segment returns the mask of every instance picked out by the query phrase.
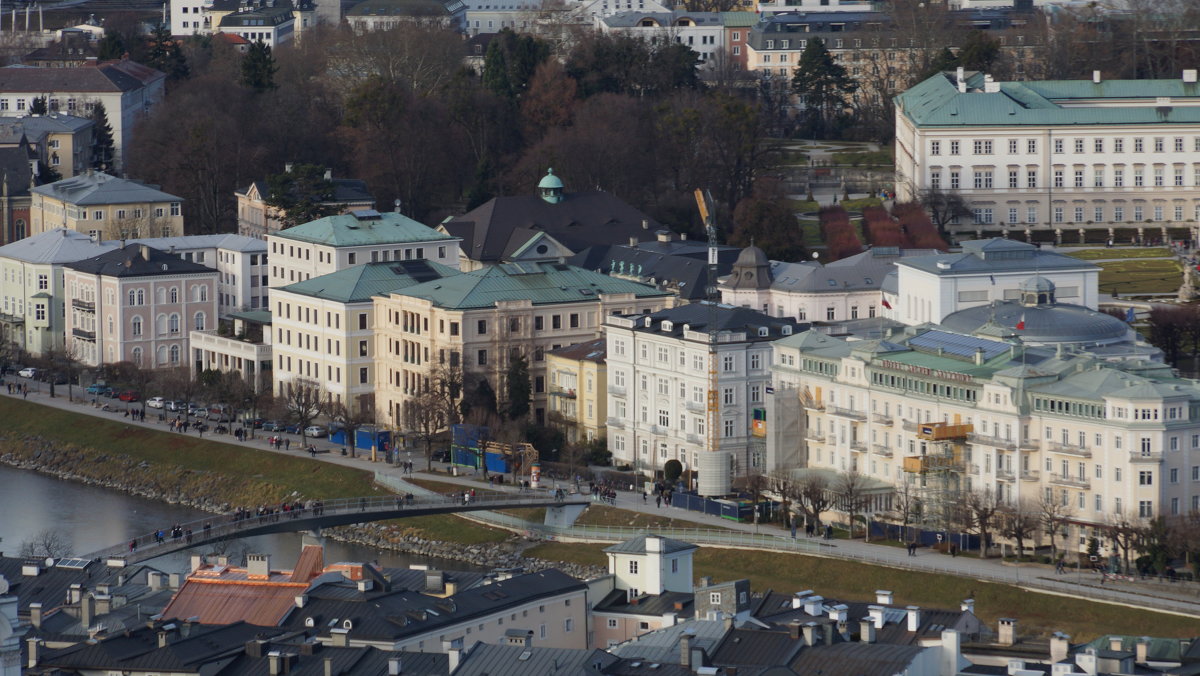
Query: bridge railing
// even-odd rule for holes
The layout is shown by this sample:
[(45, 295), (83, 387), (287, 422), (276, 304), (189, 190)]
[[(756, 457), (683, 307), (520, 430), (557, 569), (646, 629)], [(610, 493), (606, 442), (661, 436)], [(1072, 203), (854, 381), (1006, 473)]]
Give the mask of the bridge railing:
[(409, 495), (368, 496), (327, 500), (309, 500), (299, 503), (295, 507), (280, 505), (217, 514), (185, 523), (169, 525), (158, 531), (137, 536), (127, 542), (87, 555), (87, 558), (102, 558), (134, 554), (144, 554), (149, 550), (174, 548), (178, 545), (236, 536), (243, 531), (257, 526), (293, 519), (306, 519), (353, 513), (391, 512), (396, 510), (447, 507), (469, 507), (476, 509), (484, 505), (502, 505), (506, 507), (541, 507), (556, 503), (552, 494), (532, 492), (527, 493), (479, 492), (472, 496), (465, 492), (445, 495), (423, 490), (417, 491), (408, 485)]

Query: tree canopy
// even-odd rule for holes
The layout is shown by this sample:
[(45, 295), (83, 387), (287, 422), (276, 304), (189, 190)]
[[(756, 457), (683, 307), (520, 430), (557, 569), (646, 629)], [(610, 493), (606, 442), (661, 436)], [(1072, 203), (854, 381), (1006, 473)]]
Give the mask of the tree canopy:
[(314, 164), (293, 164), (289, 171), (270, 176), (267, 181), (268, 193), (265, 201), (269, 205), (282, 211), (281, 224), (286, 228), (308, 222), (337, 213), (337, 207), (325, 203), (334, 198), (334, 183), (326, 177), (325, 167)]
[(835, 62), (823, 40), (815, 38), (809, 40), (802, 53), (793, 78), (793, 91), (802, 98), (804, 107), (801, 116), (805, 134), (817, 138), (830, 138), (836, 134), (850, 101), (850, 97), (858, 87), (856, 81), (848, 76), (845, 67)]

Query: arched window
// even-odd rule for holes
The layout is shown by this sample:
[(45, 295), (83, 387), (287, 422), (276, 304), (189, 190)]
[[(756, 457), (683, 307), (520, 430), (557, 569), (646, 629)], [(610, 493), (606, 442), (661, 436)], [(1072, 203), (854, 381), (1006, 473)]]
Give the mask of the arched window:
[(145, 291), (140, 289), (136, 291), (137, 296), (137, 300), (136, 305), (140, 306), (145, 305)]
[(180, 349), (178, 345), (172, 345), (170, 348), (170, 363), (174, 365), (178, 364), (180, 360)]
[(204, 312), (197, 312), (194, 316), (194, 330), (201, 331), (205, 330), (206, 317)]
[(128, 294), (128, 305), (132, 306), (136, 305), (136, 293), (134, 290), (130, 290)]
[(208, 287), (205, 285), (199, 285), (199, 302), (207, 302), (208, 298)]
[(156, 318), (156, 333), (159, 335), (165, 335), (167, 332), (167, 316), (164, 314), (159, 314)]
[(170, 302), (174, 304), (179, 302), (179, 292), (178, 287), (171, 287), (170, 292)]
[(169, 325), (169, 332), (173, 334), (179, 333), (180, 329), (180, 315), (176, 313), (172, 313), (169, 318), (168, 327)]
[(131, 321), (131, 332), (133, 336), (141, 336), (143, 328), (143, 322), (141, 316), (134, 316)]
[(114, 330), (114, 321), (112, 316), (109, 316), (107, 320), (107, 331), (109, 335), (113, 334)]
[(134, 347), (131, 351), (131, 360), (135, 365), (139, 366), (143, 366), (143, 352), (141, 347)]
[(167, 362), (167, 350), (166, 346), (159, 346), (157, 350), (157, 363), (160, 365), (165, 365)]
[(156, 301), (158, 304), (162, 304), (166, 303), (166, 288), (159, 287), (156, 291)]

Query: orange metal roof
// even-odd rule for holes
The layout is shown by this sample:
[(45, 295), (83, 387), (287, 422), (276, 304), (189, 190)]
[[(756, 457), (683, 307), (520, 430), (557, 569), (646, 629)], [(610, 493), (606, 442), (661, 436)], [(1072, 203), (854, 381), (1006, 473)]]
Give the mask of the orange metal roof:
[(277, 626), (293, 605), (295, 597), (303, 593), (308, 583), (278, 583), (230, 582), (190, 578), (180, 589), (163, 612), (163, 618), (178, 619), (198, 618), (201, 624), (228, 624), (241, 621), (260, 626)]
[(323, 547), (318, 545), (305, 545), (290, 578), (290, 582), (300, 582), (307, 583), (322, 573), (324, 567), (323, 556)]

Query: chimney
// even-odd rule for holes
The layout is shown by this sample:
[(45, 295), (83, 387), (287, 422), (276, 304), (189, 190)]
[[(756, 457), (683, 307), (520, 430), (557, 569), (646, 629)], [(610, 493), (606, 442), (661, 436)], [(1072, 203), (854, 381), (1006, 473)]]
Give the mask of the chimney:
[(1088, 648), (1083, 651), (1076, 653), (1075, 658), (1076, 664), (1082, 672), (1091, 676), (1097, 674), (1098, 668), (1096, 655), (1094, 648)]
[(106, 594), (97, 594), (94, 596), (95, 602), (95, 612), (96, 616), (105, 615), (113, 611), (113, 596)]
[(261, 639), (255, 639), (246, 642), (244, 649), (246, 656), (253, 658), (261, 658), (263, 655), (263, 649), (268, 642)]
[(690, 653), (691, 649), (691, 642), (692, 638), (691, 634), (685, 631), (681, 635), (679, 641), (681, 664), (684, 668), (690, 669), (691, 667), (690, 661), (691, 657)]
[(802, 633), (802, 625), (799, 620), (792, 620), (788, 625), (790, 639), (799, 640)]
[(197, 570), (204, 565), (204, 557), (201, 555), (192, 555), (190, 558), (191, 568), (192, 573)]
[(29, 604), (30, 622), (35, 628), (40, 628), (42, 623), (43, 615), (43, 605), (39, 602), (35, 602)]
[(1092, 70), (1092, 79), (1093, 83), (1098, 84), (1102, 83), (1102, 74), (1100, 70)]
[(332, 181), (333, 178), (332, 173), (332, 169), (327, 168), (324, 173), (324, 179), (327, 181)]
[(1070, 649), (1070, 636), (1060, 632), (1055, 632), (1052, 636), (1050, 642), (1050, 660), (1054, 663), (1060, 662), (1067, 659)]
[(31, 669), (37, 666), (39, 661), (39, 647), (43, 644), (41, 639), (37, 638), (28, 638), (27, 641), (27, 667)]
[(306, 605), (308, 598), (307, 594), (301, 594), (294, 597), (294, 603), (297, 608), (302, 608)]
[(341, 627), (337, 627), (330, 630), (332, 646), (337, 647), (348, 647), (349, 643), (348, 636), (349, 630)]
[[(333, 661), (331, 657), (327, 657), (323, 659), (324, 667), (324, 676), (334, 676)], [(398, 662), (400, 660), (397, 658), (393, 658)], [(389, 671), (390, 669), (390, 663), (389, 665)]]
[(1197, 69), (1186, 69), (1182, 71), (1182, 79), (1184, 83), (1193, 84), (1197, 83)]
[(672, 238), (670, 231), (664, 229), (656, 232), (656, 238), (658, 242), (670, 242)]
[(637, 237), (633, 236), (629, 237), (629, 246), (632, 247), (636, 247), (638, 243), (638, 241)]
[(965, 612), (974, 613), (975, 599), (964, 599), (960, 605), (960, 611)]
[(83, 594), (82, 589), (82, 585), (79, 583), (73, 583), (69, 586), (68, 597), (68, 603), (72, 604), (76, 604), (80, 602)]
[(248, 562), (247, 571), (247, 577), (250, 579), (269, 579), (270, 571), (270, 554), (249, 554), (247, 557)]
[(1020, 659), (1011, 659), (1007, 661), (1007, 667), (1006, 672), (1009, 676), (1013, 676), (1025, 670), (1025, 661)]
[(804, 607), (807, 614), (811, 616), (819, 616), (822, 614), (823, 604), (823, 597), (815, 595), (804, 599)]
[(162, 626), (157, 633), (157, 644), (159, 648), (166, 647), (170, 641), (177, 628), (175, 624), (171, 623)]
[(860, 641), (864, 643), (874, 643), (876, 639), (876, 630), (872, 620), (868, 618), (860, 619)]
[(164, 574), (156, 571), (151, 571), (147, 573), (147, 584), (151, 590), (156, 591), (163, 589), (163, 581)]
[(142, 244), (139, 248), (140, 254), (144, 261), (150, 261), (150, 246)]
[(921, 622), (921, 614), (919, 606), (907, 606), (907, 630), (911, 632), (915, 632), (919, 630)]
[(90, 594), (85, 594), (80, 601), (80, 623), (85, 630), (92, 625), (95, 618), (95, 598)]
[(177, 589), (181, 586), (182, 582), (182, 576), (178, 573), (172, 573), (168, 575), (168, 584), (171, 589)]
[(956, 676), (959, 672), (959, 665), (961, 654), (962, 637), (958, 631), (951, 629), (946, 629), (941, 632), (941, 668), (939, 676)]
[(877, 629), (882, 629), (884, 625), (884, 610), (883, 606), (873, 605), (868, 607), (868, 615)]
[(894, 592), (887, 590), (876, 590), (876, 603), (880, 605), (892, 605), (894, 602)]
[(712, 586), (713, 582), (713, 578), (710, 576), (702, 576), (699, 581), (699, 587), (704, 588)]
[(97, 584), (95, 590), (98, 595), (107, 595), (111, 594), (111, 585), (107, 583), (103, 583), (101, 584)]
[(458, 667), (462, 658), (462, 649), (459, 647), (455, 647), (448, 650), (447, 653), (449, 660), (449, 673), (453, 673)]
[(365, 592), (373, 590), (373, 580), (369, 578), (364, 578), (357, 581), (357, 590), (360, 592)]
[(400, 657), (391, 657), (388, 661), (388, 676), (400, 676), (403, 672), (402, 661)]
[(281, 676), (283, 670), (282, 661), (282, 654), (278, 651), (272, 651), (267, 655), (270, 676)]
[(834, 636), (835, 628), (833, 625), (829, 625), (822, 628), (824, 638), (824, 642), (826, 646), (832, 645)]
[(1109, 640), (1109, 646), (1110, 650), (1115, 651), (1123, 651), (1123, 639), (1118, 636), (1112, 636)]
[(818, 625), (814, 622), (809, 622), (804, 624), (802, 628), (805, 644), (810, 647), (816, 645), (817, 639)]
[(845, 622), (848, 618), (848, 607), (844, 604), (839, 604), (829, 608), (828, 615), (830, 619), (836, 622)]
[(649, 222), (647, 219), (643, 219), (642, 224), (642, 229), (644, 230), (648, 230), (649, 228)]
[(1135, 651), (1136, 649), (1136, 656), (1135, 660), (1137, 664), (1146, 664), (1148, 657), (1148, 650), (1151, 639), (1148, 637), (1142, 637), (1137, 640)]
[(229, 557), (226, 555), (221, 555), (217, 557), (217, 562), (216, 566), (225, 567), (229, 566)]
[(960, 94), (961, 93), (966, 93), (965, 68), (961, 66), (959, 66), (956, 71), (956, 86)]
[(1015, 644), (1016, 640), (1016, 620), (1009, 618), (999, 618), (998, 635), (998, 644), (1006, 646), (1011, 646)]

